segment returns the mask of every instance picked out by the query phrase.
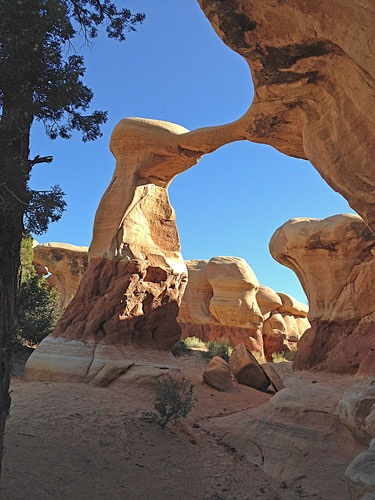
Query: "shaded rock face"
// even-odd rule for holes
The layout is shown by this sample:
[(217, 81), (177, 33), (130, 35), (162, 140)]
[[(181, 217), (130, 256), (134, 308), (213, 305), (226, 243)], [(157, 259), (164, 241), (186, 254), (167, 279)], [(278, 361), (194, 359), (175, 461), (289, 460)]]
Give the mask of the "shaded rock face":
[(196, 260), (186, 261), (188, 272), (188, 283), (181, 304), (178, 319), (182, 327), (182, 338), (194, 336), (206, 342), (213, 341), (223, 341), (235, 346), (243, 342), (259, 361), (272, 360), (272, 353), (295, 350), (300, 337), (310, 325), (307, 319), (307, 307), (289, 295), (274, 292), (271, 288), (259, 284), (257, 279), (250, 267), (244, 260), (236, 257), (215, 257), (210, 260)]
[(375, 166), (373, 160), (375, 153), (375, 61), (372, 55), (375, 51), (375, 11), (373, 2), (335, 0), (328, 2), (321, 0), (310, 2), (263, 0), (197, 0), (216, 32), (227, 45), (244, 57), (250, 66), (255, 90), (254, 99), (246, 115), (239, 120), (238, 128), (242, 128), (243, 138), (271, 145), (285, 154), (310, 160), (328, 184), (346, 198), (352, 208), (357, 211), (371, 228), (375, 231), (375, 206), (373, 202), (373, 194), (375, 183)]
[(239, 383), (256, 389), (264, 392), (271, 383), (269, 378), (253, 356), (244, 344), (239, 344), (234, 348), (229, 360), (229, 364), (233, 374)]
[(56, 289), (60, 297), (61, 305), (65, 308), (75, 295), (83, 275), (88, 265), (88, 248), (86, 247), (72, 245), (64, 243), (47, 243), (38, 245), (33, 248), (34, 253), (33, 262), (38, 274), (44, 274), (51, 273), (47, 280), (48, 284)]
[(300, 342), (298, 354), (294, 366), (298, 369), (316, 368), (345, 373), (375, 374), (375, 337), (374, 333), (375, 305), (373, 298), (373, 285), (375, 278), (375, 263), (374, 258), (375, 238), (361, 218), (356, 215), (342, 214), (323, 219), (292, 219), (279, 228), (272, 237), (270, 245), (271, 254), (277, 261), (292, 269), (297, 275), (309, 300), (309, 310), (308, 317), (312, 328), (307, 330)]

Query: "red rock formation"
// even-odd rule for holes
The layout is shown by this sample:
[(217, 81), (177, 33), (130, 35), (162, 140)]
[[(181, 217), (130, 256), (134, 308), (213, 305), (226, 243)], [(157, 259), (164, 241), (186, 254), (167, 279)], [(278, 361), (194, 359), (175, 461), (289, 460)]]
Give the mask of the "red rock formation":
[(271, 254), (277, 261), (292, 269), (297, 275), (309, 300), (309, 310), (308, 317), (312, 327), (302, 337), (294, 366), (298, 369), (323, 369), (343, 373), (375, 374), (375, 302), (373, 296), (373, 284), (375, 280), (375, 238), (364, 222), (359, 216), (342, 214), (324, 219), (292, 219), (279, 228), (272, 237), (270, 244)]

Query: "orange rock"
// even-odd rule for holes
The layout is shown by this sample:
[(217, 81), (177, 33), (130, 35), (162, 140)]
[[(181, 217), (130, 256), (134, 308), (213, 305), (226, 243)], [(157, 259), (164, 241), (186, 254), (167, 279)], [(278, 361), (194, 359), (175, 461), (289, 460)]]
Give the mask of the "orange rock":
[(215, 356), (207, 365), (204, 371), (203, 375), (203, 379), (205, 383), (221, 391), (227, 392), (233, 390), (232, 375), (231, 370), (229, 364), (225, 360), (220, 357)]
[(375, 302), (373, 298), (373, 284), (375, 280), (375, 262), (374, 258), (375, 238), (361, 218), (356, 215), (342, 214), (323, 219), (292, 219), (279, 228), (272, 237), (270, 244), (271, 254), (277, 261), (291, 268), (298, 276), (309, 300), (309, 309), (308, 318), (311, 324), (311, 329), (307, 330), (299, 342), (299, 348), (294, 367), (300, 369), (316, 368), (346, 373), (375, 374), (375, 338), (373, 334), (375, 322)]

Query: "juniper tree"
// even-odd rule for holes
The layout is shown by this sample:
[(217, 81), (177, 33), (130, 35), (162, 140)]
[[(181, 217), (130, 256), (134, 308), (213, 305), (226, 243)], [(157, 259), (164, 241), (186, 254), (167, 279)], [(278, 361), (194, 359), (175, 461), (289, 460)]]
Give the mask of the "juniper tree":
[(106, 112), (96, 111), (87, 114), (93, 93), (83, 82), (85, 70), (83, 57), (68, 49), (77, 36), (83, 36), (88, 44), (96, 37), (99, 27), (104, 26), (109, 37), (123, 42), (126, 31), (134, 31), (136, 24), (143, 21), (144, 14), (133, 14), (127, 9), (119, 8), (110, 0), (0, 0), (0, 232), (0, 466), (2, 451), (2, 438), (5, 420), (10, 405), (9, 388), (11, 354), (16, 322), (15, 302), (21, 240), (25, 225), (36, 234), (45, 231), (49, 221), (57, 220), (64, 209), (63, 193), (58, 186), (45, 193), (32, 192), (28, 186), (31, 169), (38, 163), (51, 161), (50, 157), (30, 159), (29, 154), (30, 130), (34, 120), (42, 121), (46, 134), (52, 139), (58, 137), (69, 138), (74, 130), (81, 132), (83, 141), (93, 140), (100, 136), (100, 127), (106, 120)]

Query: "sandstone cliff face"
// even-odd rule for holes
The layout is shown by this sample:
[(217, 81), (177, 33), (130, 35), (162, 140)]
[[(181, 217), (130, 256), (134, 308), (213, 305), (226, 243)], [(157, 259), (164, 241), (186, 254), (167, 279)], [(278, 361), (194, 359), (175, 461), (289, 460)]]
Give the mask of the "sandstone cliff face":
[(55, 242), (38, 245), (33, 248), (34, 252), (33, 263), (39, 273), (51, 273), (47, 280), (48, 284), (56, 289), (60, 297), (61, 305), (65, 308), (75, 295), (83, 275), (88, 265), (88, 248), (86, 247), (72, 245), (64, 243), (53, 243)]
[(374, 258), (375, 238), (361, 218), (356, 215), (342, 214), (323, 219), (292, 219), (279, 228), (272, 237), (270, 244), (271, 254), (277, 261), (293, 270), (301, 282), (309, 301), (309, 311), (308, 316), (311, 326), (301, 340), (295, 366), (300, 369), (315, 368), (350, 373), (375, 374), (375, 338), (374, 334), (375, 304), (373, 297), (373, 285), (375, 278), (375, 262)]
[(289, 295), (274, 292), (271, 288), (258, 284), (258, 280), (249, 265), (243, 259), (235, 257), (215, 257), (210, 260), (198, 260), (186, 261), (188, 272), (188, 283), (181, 304), (178, 319), (182, 327), (182, 338), (194, 336), (206, 342), (213, 341), (224, 341), (233, 346), (243, 343), (260, 360), (272, 360), (272, 353), (277, 352), (296, 350), (298, 340), (310, 325), (307, 319), (307, 307)]
[(242, 138), (271, 145), (288, 155), (308, 159), (332, 188), (341, 193), (375, 232), (375, 207), (373, 200), (375, 181), (375, 93), (375, 8), (373, 2), (356, 0), (349, 2), (342, 0), (303, 2), (292, 0), (222, 0), (198, 0), (213, 28), (226, 44), (245, 58), (251, 69), (255, 91), (254, 99), (248, 112), (236, 124), (237, 133), (242, 129)]

